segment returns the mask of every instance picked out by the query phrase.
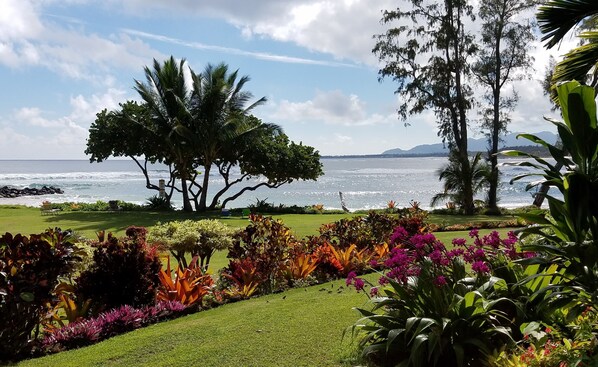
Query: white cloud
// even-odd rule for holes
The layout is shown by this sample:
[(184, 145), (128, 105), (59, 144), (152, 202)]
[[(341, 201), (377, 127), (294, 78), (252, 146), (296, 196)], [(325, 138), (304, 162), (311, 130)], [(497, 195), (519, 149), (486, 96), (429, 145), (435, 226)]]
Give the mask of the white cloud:
[[(0, 63), (12, 68), (23, 68), (29, 66), (43, 66), (61, 75), (76, 79), (88, 80), (100, 85), (107, 85), (106, 82), (111, 80), (110, 74), (114, 68), (124, 68), (138, 70), (154, 57), (161, 58), (162, 55), (137, 38), (132, 38), (127, 34), (114, 35), (109, 38), (88, 32), (85, 28), (85, 23), (50, 15), (45, 17), (43, 13), (50, 1), (18, 0), (3, 0), (0, 4)], [(78, 0), (60, 4), (64, 6), (70, 3), (78, 3)]]
[(210, 50), (228, 54), (245, 56), (262, 60), (287, 63), (317, 65), (339, 67), (356, 67), (355, 64), (325, 61), (306, 58), (295, 57), (264, 52), (260, 52), (248, 51), (236, 48), (226, 47), (206, 44), (198, 42), (192, 42), (156, 34), (129, 29), (122, 29), (124, 33), (142, 38), (150, 39), (201, 50)]
[(293, 102), (286, 100), (281, 101), (274, 106), (275, 110), (270, 117), (273, 121), (284, 121), (306, 123), (314, 122), (318, 123), (342, 125), (347, 126), (355, 126), (389, 124), (397, 122), (396, 116), (368, 112), (366, 103), (354, 94), (347, 95), (338, 89), (331, 91), (317, 91), (313, 99), (302, 102)]
[(0, 4), (0, 41), (6, 41), (26, 39), (32, 38), (37, 36), (42, 32), (43, 28), (37, 16), (38, 11), (32, 2), (23, 0), (3, 0)]
[(36, 107), (27, 107), (19, 109), (4, 121), (0, 118), (0, 126), (6, 126), (0, 129), (0, 134), (12, 144), (5, 144), (3, 149), (8, 149), (2, 156), (10, 157), (14, 159), (37, 159), (45, 157), (60, 158), (85, 158), (83, 154), (89, 127), (94, 120), (97, 112), (105, 108), (114, 109), (118, 107), (118, 102), (126, 99), (126, 92), (118, 89), (109, 89), (103, 94), (86, 97), (79, 95), (75, 96), (70, 99), (71, 112), (67, 115), (53, 118), (51, 112), (42, 110)]
[(378, 0), (374, 2), (366, 0), (252, 0), (239, 2), (234, 0), (213, 1), (209, 0), (175, 0), (171, 1), (157, 0), (111, 0), (113, 8), (123, 9), (133, 14), (161, 13), (165, 10), (207, 17), (220, 18), (237, 27), (245, 37), (262, 37), (284, 42), (290, 42), (312, 51), (330, 54), (338, 60), (348, 60), (375, 65), (377, 60), (370, 52), (374, 45), (371, 35), (385, 31), (380, 24), (381, 10), (397, 7), (396, 2), (391, 0)]

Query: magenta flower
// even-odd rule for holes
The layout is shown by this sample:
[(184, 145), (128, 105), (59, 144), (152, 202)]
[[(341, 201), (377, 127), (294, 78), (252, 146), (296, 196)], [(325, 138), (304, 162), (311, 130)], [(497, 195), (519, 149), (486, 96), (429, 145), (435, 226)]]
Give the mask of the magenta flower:
[(346, 285), (348, 286), (352, 284), (353, 284), (353, 280), (355, 279), (356, 275), (357, 274), (353, 271), (351, 271), (347, 276), (346, 281)]
[(474, 261), (472, 265), (472, 270), (477, 273), (481, 275), (481, 274), (485, 274), (490, 273), (490, 269), (486, 263), (482, 261)]
[(446, 278), (443, 276), (441, 275), (437, 277), (436, 278), (433, 282), (435, 286), (440, 287), (438, 288), (445, 286), (447, 283)]
[(404, 241), (408, 236), (408, 232), (401, 226), (395, 228), (390, 238), (390, 242), (394, 244)]
[(354, 285), (356, 290), (359, 291), (363, 290), (365, 283), (363, 279), (359, 278), (356, 278), (355, 277), (353, 286)]
[(452, 244), (456, 246), (465, 246), (466, 244), (466, 240), (463, 238), (456, 238), (452, 240)]
[(374, 297), (377, 296), (378, 296), (379, 291), (377, 287), (372, 287), (370, 290), (370, 296)]
[(478, 237), (479, 231), (479, 230), (475, 228), (473, 229), (469, 232), (469, 235), (471, 238)]

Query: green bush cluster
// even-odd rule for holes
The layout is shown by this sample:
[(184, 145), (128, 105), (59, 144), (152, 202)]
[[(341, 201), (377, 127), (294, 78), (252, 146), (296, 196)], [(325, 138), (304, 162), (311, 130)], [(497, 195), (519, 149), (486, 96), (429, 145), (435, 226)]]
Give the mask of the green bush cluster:
[(326, 209), (320, 205), (304, 206), (290, 205), (269, 203), (266, 199), (256, 199), (256, 203), (248, 205), (248, 207), (252, 213), (273, 214), (341, 214), (345, 212), (342, 210)]
[[(67, 202), (59, 203), (49, 203), (50, 209), (57, 209), (64, 212), (81, 211), (90, 211), (94, 212), (103, 211), (112, 211), (114, 210), (108, 202), (98, 201), (94, 203)], [(138, 211), (147, 210), (147, 207), (142, 205), (137, 204), (119, 200), (115, 203), (118, 211)]]
[(232, 236), (235, 231), (218, 220), (205, 219), (197, 221), (190, 220), (180, 221), (173, 221), (165, 223), (157, 223), (149, 232), (148, 240), (153, 243), (157, 244), (161, 250), (168, 251), (176, 258), (179, 263), (186, 267), (188, 264), (186, 256), (199, 257), (201, 267), (207, 269), (211, 258), (214, 252), (226, 249), (232, 245)]

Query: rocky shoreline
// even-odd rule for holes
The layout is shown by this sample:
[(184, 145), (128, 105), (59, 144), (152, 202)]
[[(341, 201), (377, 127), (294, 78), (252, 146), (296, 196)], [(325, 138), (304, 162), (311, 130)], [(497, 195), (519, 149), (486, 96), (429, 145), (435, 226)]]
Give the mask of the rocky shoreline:
[(12, 187), (4, 186), (0, 188), (0, 198), (14, 198), (24, 196), (35, 196), (39, 195), (60, 194), (64, 193), (62, 189), (56, 187), (50, 186), (44, 186), (40, 189), (34, 188), (27, 188), (19, 189)]

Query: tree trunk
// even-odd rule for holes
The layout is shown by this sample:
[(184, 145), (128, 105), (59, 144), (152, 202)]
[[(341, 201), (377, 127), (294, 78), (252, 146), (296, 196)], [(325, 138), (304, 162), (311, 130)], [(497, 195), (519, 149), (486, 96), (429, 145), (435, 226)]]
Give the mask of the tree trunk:
[(187, 182), (186, 178), (182, 177), (181, 179), (182, 185), (183, 206), (183, 211), (188, 212), (192, 212), (193, 210), (189, 198), (187, 183)]
[(489, 159), (491, 166), (491, 173), (489, 179), (489, 186), (487, 206), (491, 213), (499, 214), (498, 203), (498, 193), (499, 175), (497, 157), (500, 131), (501, 126), (500, 115), (500, 95), (502, 79), (502, 73), (501, 42), (503, 31), (504, 12), (498, 25), (497, 36), (494, 52), (495, 63), (494, 72), (494, 85), (492, 86), (493, 96), (493, 117), (491, 131), (491, 149), (489, 153)]
[(497, 156), (498, 150), (500, 127), (500, 113), (499, 108), (500, 94), (496, 91), (494, 94), (494, 108), (491, 138), (491, 148), (489, 154), (489, 159), (491, 167), (491, 173), (489, 179), (488, 201), (487, 204), (488, 209), (493, 213), (498, 213), (498, 189), (499, 179), (498, 160)]
[(198, 211), (206, 211), (207, 207), (206, 202), (207, 204), (207, 198), (209, 179), (211, 167), (211, 162), (206, 162), (204, 168), (204, 174), (203, 181), (202, 190), (199, 203)]
[(472, 175), (470, 162), (468, 154), (466, 150), (462, 151), (460, 150), (458, 154), (461, 166), (463, 185), (463, 207), (465, 215), (473, 215), (475, 211), (474, 199), (473, 194)]

